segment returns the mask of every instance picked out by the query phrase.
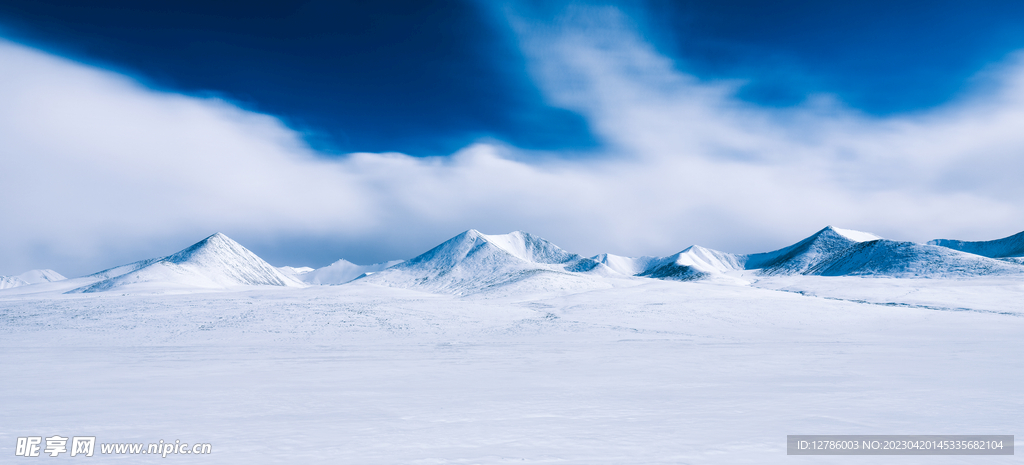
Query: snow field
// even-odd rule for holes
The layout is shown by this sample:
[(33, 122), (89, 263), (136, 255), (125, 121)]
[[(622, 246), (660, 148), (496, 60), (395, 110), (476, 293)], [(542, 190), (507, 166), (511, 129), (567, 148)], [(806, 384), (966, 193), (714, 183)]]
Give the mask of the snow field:
[[(9, 374), (0, 393), (0, 453), (9, 455), (18, 435), (96, 435), (100, 442), (154, 442), (160, 439), (213, 443), (213, 455), (187, 457), (188, 463), (570, 463), (850, 463), (850, 457), (786, 457), (785, 434), (1015, 434), (1024, 402), (1021, 395), (1024, 317), (1012, 314), (871, 305), (742, 286), (638, 280), (643, 284), (562, 295), (458, 298), (360, 283), (299, 289), (268, 287), (232, 292), (168, 295), (75, 294), (58, 297), (11, 296), (0, 298), (0, 370)], [(1019, 301), (1022, 290), (1009, 281), (993, 279), (983, 292)], [(973, 463), (970, 457), (886, 457), (886, 463)], [(916, 283), (919, 293), (931, 281), (940, 293), (949, 284), (931, 280), (887, 280), (889, 289)], [(837, 278), (805, 277), (803, 285), (827, 288)], [(1012, 457), (985, 457), (987, 463), (1016, 463)]]

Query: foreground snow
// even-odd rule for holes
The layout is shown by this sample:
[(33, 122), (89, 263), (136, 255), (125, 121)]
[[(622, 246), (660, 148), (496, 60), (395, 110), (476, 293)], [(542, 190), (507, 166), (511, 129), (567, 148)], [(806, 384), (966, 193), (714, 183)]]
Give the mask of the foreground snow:
[[(0, 396), (0, 453), (10, 455), (17, 435), (95, 435), (100, 442), (155, 442), (161, 439), (213, 443), (213, 455), (186, 457), (188, 463), (566, 463), (851, 463), (850, 457), (789, 457), (784, 454), (786, 434), (1017, 434), (1020, 426), (1024, 311), (1013, 306), (1024, 294), (1020, 279), (998, 277), (961, 280), (790, 276), (759, 279), (749, 286), (644, 279), (614, 280), (604, 288), (568, 295), (528, 294), (457, 297), (361, 283), (300, 289), (265, 286), (242, 291), (170, 295), (0, 293), (0, 369), (6, 374)], [(889, 458), (885, 463), (971, 463), (970, 457)], [(986, 464), (1016, 463), (1013, 457), (985, 457)]]

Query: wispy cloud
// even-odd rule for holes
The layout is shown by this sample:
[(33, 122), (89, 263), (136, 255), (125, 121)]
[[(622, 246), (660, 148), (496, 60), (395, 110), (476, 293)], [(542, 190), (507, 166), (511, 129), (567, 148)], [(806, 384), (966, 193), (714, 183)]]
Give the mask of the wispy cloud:
[(584, 114), (605, 145), (604, 152), (586, 159), (525, 152), (498, 142), (481, 142), (448, 157), (417, 158), (399, 154), (357, 154), (327, 158), (304, 146), (299, 135), (269, 116), (250, 113), (225, 102), (148, 90), (128, 78), (7, 42), (0, 42), (0, 151), (3, 155), (0, 213), (0, 275), (48, 265), (66, 274), (85, 273), (116, 259), (153, 257), (216, 231), (267, 244), (275, 238), (329, 237), (334, 247), (323, 263), (343, 257), (405, 258), (469, 227), (495, 233), (524, 228), (579, 253), (668, 254), (693, 243), (743, 253), (782, 245), (827, 224), (867, 230), (894, 238), (923, 241), (938, 236), (990, 238), (1024, 229), (1019, 177), (1024, 161), (1024, 70), (1014, 57), (995, 71), (1000, 87), (929, 112), (882, 119), (867, 117), (823, 96), (794, 109), (766, 109), (735, 99), (736, 83), (705, 82), (684, 73), (653, 49), (616, 9), (587, 8), (570, 11), (559, 23), (543, 25), (513, 20), (539, 84), (553, 102)]

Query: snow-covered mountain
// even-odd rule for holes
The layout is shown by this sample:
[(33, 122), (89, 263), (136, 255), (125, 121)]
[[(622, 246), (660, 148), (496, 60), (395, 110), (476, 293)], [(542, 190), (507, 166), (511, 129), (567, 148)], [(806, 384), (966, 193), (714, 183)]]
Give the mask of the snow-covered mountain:
[(743, 256), (726, 253), (694, 245), (676, 254), (661, 259), (650, 264), (648, 268), (635, 275), (645, 277), (688, 281), (691, 280), (704, 279), (730, 271), (743, 269), (742, 260)]
[(283, 266), (281, 267), (276, 267), (279, 271), (288, 276), (299, 279), (298, 277), (307, 273), (314, 271), (314, 268), (310, 267), (299, 267)]
[(53, 270), (49, 269), (37, 269), (28, 271), (16, 276), (19, 278), (29, 284), (61, 281), (67, 279), (67, 278)]
[[(797, 275), (910, 277), (961, 277), (991, 275), (1024, 274), (1024, 259), (1012, 258), (997, 260), (936, 246), (886, 240), (870, 233), (836, 228), (829, 226), (790, 246), (771, 252), (743, 255), (725, 253), (694, 245), (672, 256), (651, 260), (646, 257), (642, 260), (618, 256), (613, 263), (623, 263), (628, 266), (611, 267), (624, 274), (646, 265), (641, 271), (630, 273), (635, 276), (684, 281), (706, 279), (744, 271), (751, 271), (760, 276)], [(1024, 239), (1024, 233), (1009, 238), (977, 244), (972, 250), (987, 252), (995, 255), (1016, 253), (1018, 241)]]
[(929, 245), (935, 245), (991, 258), (1001, 258), (1024, 257), (1024, 231), (1014, 235), (1000, 239), (988, 241), (966, 241), (943, 239), (930, 240)]
[(653, 257), (649, 256), (635, 257), (628, 257), (605, 253), (592, 257), (590, 259), (603, 264), (615, 272), (628, 276), (633, 276), (642, 273), (650, 268), (652, 264), (665, 259), (662, 257)]
[(566, 251), (541, 238), (519, 231), (503, 235), (486, 235), (474, 230), (469, 230), (412, 259), (363, 278), (358, 281), (392, 286), (455, 294), (466, 294), (512, 286), (524, 291), (541, 292), (575, 289), (592, 288), (596, 283), (584, 274), (615, 274), (602, 263)]
[(643, 257), (639, 258), (621, 257), (608, 254), (596, 256), (612, 269), (622, 274), (651, 278), (688, 281), (711, 278), (732, 272), (754, 270), (763, 275), (804, 274), (819, 264), (860, 242), (878, 240), (878, 235), (828, 226), (796, 244), (771, 252), (752, 254), (732, 254), (694, 245), (676, 254), (660, 258)]
[(0, 289), (6, 289), (28, 285), (28, 283), (21, 279), (17, 277), (13, 276), (0, 276)]
[(965, 277), (991, 275), (1007, 275), (1024, 274), (1024, 266), (938, 246), (886, 240), (876, 240), (857, 244), (837, 254), (833, 254), (818, 263), (804, 274), (828, 276), (877, 276), (906, 278), (911, 277)]
[(34, 284), (61, 281), (68, 279), (55, 271), (48, 269), (34, 269), (15, 276), (0, 276), (0, 289), (4, 289)]
[(295, 274), (295, 277), (308, 284), (321, 285), (337, 285), (349, 282), (363, 275), (381, 271), (403, 262), (403, 260), (397, 260), (368, 265), (357, 265), (346, 260), (341, 259), (328, 266), (316, 269), (308, 269), (308, 271)]
[(100, 281), (120, 276), (140, 269), (166, 258), (167, 257), (162, 257), (158, 258), (153, 258), (139, 261), (103, 270), (99, 272), (88, 275), (85, 277), (92, 278), (96, 278)]
[(857, 231), (836, 228), (829, 226), (795, 244), (775, 251), (769, 252), (738, 256), (736, 260), (742, 264), (742, 268), (749, 270), (758, 269), (762, 275), (781, 275), (806, 274), (810, 270), (840, 254), (850, 247), (860, 243), (882, 239), (874, 234)]
[(255, 285), (301, 287), (302, 283), (282, 273), (242, 246), (221, 233), (217, 233), (181, 251), (167, 257), (142, 261), (106, 270), (95, 275), (104, 279), (89, 285), (74, 289), (70, 293), (108, 291), (127, 287), (146, 289), (187, 288), (218, 289)]

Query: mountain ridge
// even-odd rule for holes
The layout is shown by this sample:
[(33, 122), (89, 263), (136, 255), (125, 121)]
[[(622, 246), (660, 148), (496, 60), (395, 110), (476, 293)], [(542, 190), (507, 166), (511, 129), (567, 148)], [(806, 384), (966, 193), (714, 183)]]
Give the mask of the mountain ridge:
[(1004, 238), (987, 241), (966, 241), (946, 239), (936, 239), (928, 242), (929, 245), (934, 245), (992, 258), (1013, 258), (1024, 257), (1024, 231)]

